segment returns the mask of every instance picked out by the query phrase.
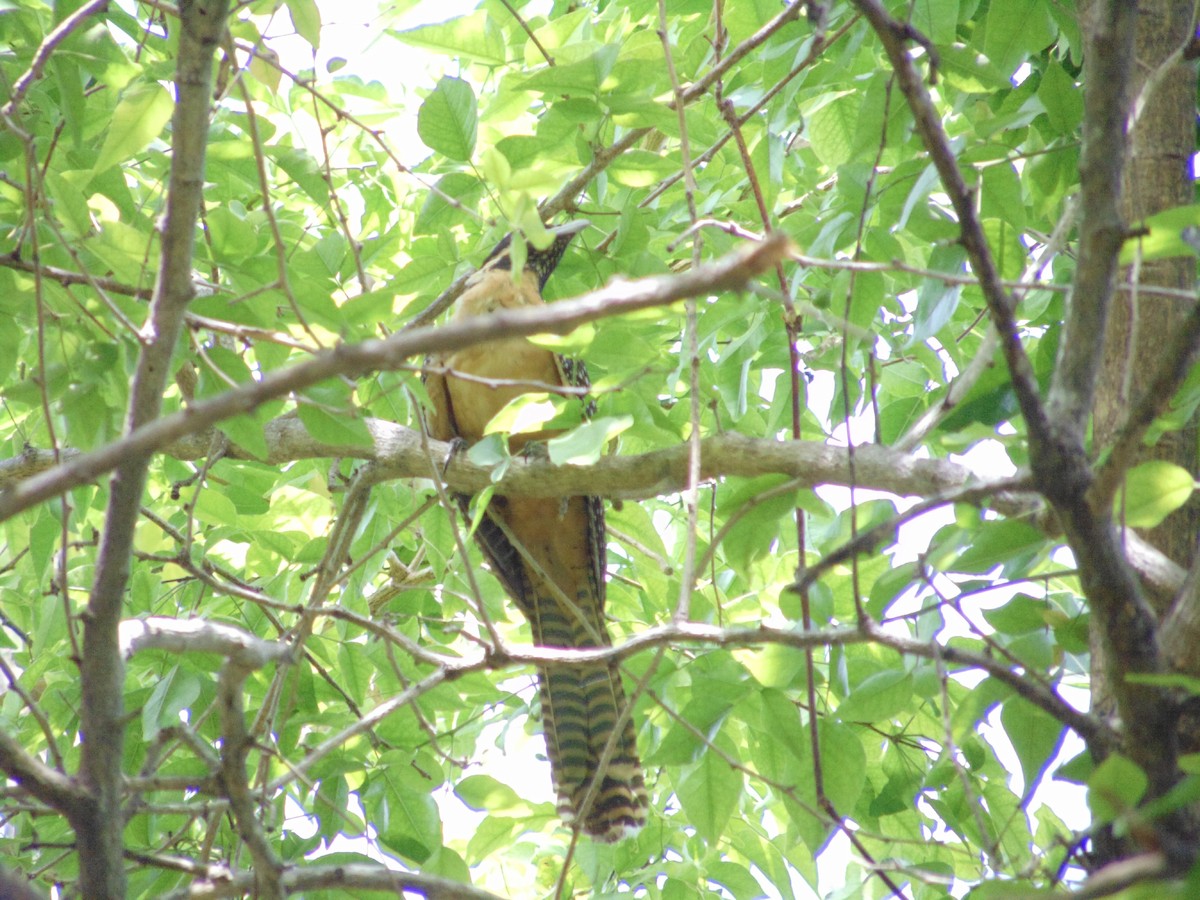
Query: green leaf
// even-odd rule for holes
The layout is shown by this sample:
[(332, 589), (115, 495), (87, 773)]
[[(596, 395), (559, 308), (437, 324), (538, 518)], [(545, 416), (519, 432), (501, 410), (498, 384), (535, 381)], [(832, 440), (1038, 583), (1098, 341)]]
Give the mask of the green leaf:
[(1132, 811), (1141, 799), (1148, 785), (1148, 779), (1142, 769), (1126, 757), (1113, 753), (1097, 766), (1089, 778), (1087, 797), (1089, 807), (1098, 823), (1110, 822), (1125, 813)]
[(46, 509), (37, 517), (29, 533), (29, 541), (28, 545), (33, 569), (36, 576), (39, 580), (45, 577), (60, 541), (62, 530), (61, 521)]
[(1016, 229), (1025, 228), (1026, 207), (1020, 178), (1014, 166), (1005, 160), (983, 166), (981, 182), (980, 212), (982, 217), (997, 219)]
[(203, 522), (214, 525), (235, 525), (239, 519), (239, 515), (235, 505), (222, 492), (212, 489), (203, 489), (197, 495), (194, 509), (197, 517)]
[(468, 842), (467, 849), (469, 861), (475, 865), (485, 860), (496, 858), (513, 845), (517, 838), (524, 830), (524, 823), (519, 819), (504, 817), (487, 816), (476, 828)]
[(1012, 73), (1026, 56), (1037, 52), (1051, 43), (1053, 39), (1052, 26), (1044, 3), (1039, 0), (1006, 0), (1006, 2), (992, 4), (988, 11), (983, 49), (988, 58), (1005, 74)]
[[(850, 325), (862, 330), (863, 335), (857, 335), (852, 327), (845, 330), (847, 339), (864, 338), (869, 342), (874, 340), (873, 336), (877, 321), (880, 317), (880, 306), (885, 296), (885, 283), (882, 274), (877, 272), (859, 272), (853, 282), (849, 321)], [(837, 330), (843, 330), (839, 322)]]
[(832, 102), (828, 102), (811, 114), (808, 120), (807, 129), (813, 149), (824, 165), (834, 169), (850, 160), (858, 125), (858, 115), (861, 104), (861, 96), (856, 93), (848, 93), (836, 97)]
[(1173, 463), (1161, 460), (1151, 460), (1140, 464), (1129, 470), (1126, 476), (1124, 491), (1115, 498), (1114, 515), (1131, 527), (1148, 528), (1157, 526), (1168, 516), (1187, 502), (1195, 489), (1195, 481), (1187, 470)]
[(742, 774), (734, 769), (714, 752), (710, 751), (704, 753), (696, 763), (689, 768), (677, 786), (676, 793), (683, 811), (702, 837), (711, 845), (719, 841), (742, 793), (743, 781)]
[(438, 876), (447, 880), (469, 885), (471, 881), (471, 873), (467, 864), (459, 854), (443, 845), (437, 848), (434, 852), (424, 863), (421, 868), (423, 874)]
[(824, 769), (826, 794), (837, 809), (854, 809), (867, 781), (868, 768), (866, 752), (856, 730), (842, 723), (823, 719), (818, 722), (819, 746), (823, 760), (838, 762)]
[(213, 250), (220, 256), (230, 260), (243, 260), (256, 254), (258, 241), (255, 227), (245, 217), (226, 207), (217, 207), (207, 213), (206, 221)]
[(972, 889), (966, 896), (967, 900), (1052, 900), (1062, 896), (1058, 891), (1051, 889), (1040, 889), (1027, 879), (1020, 878), (1012, 880), (986, 882)]
[(1152, 674), (1140, 673), (1130, 673), (1124, 677), (1130, 683), (1153, 685), (1166, 688), (1178, 688), (1196, 696), (1200, 696), (1200, 678), (1179, 673)]
[(146, 148), (160, 134), (171, 117), (174, 105), (170, 94), (161, 84), (138, 82), (130, 87), (122, 96), (114, 112), (103, 144), (94, 164), (93, 173), (99, 173), (112, 166), (125, 162)]
[(563, 398), (543, 392), (528, 392), (516, 396), (494, 415), (485, 428), (485, 434), (527, 434), (541, 432), (545, 425), (556, 417), (565, 405)]
[(463, 162), (469, 161), (474, 151), (478, 121), (477, 101), (470, 85), (462, 79), (446, 76), (439, 81), (437, 86), (423, 102), (418, 112), (417, 131), (422, 141), (431, 149), (453, 160)]
[(1140, 814), (1147, 819), (1151, 820), (1177, 810), (1193, 807), (1200, 798), (1200, 778), (1193, 775), (1183, 779), (1171, 787), (1167, 793), (1146, 803), (1140, 810)]
[(972, 94), (1011, 90), (1011, 82), (999, 66), (972, 46), (960, 44), (939, 48), (943, 69), (950, 84), (965, 93)]
[(143, 740), (152, 740), (162, 728), (180, 724), (179, 713), (188, 708), (200, 697), (201, 683), (193, 674), (174, 666), (162, 677), (156, 683), (142, 710)]
[[(475, 495), (471, 510), (471, 518), (466, 536), (468, 539), (474, 537), (480, 525), (484, 519), (491, 501), (495, 493), (495, 484), (490, 484), (481, 491)], [(510, 461), (506, 460), (502, 465), (498, 466), (492, 475), (493, 482), (500, 480)]]
[(1168, 258), (1196, 256), (1200, 252), (1197, 248), (1195, 234), (1200, 227), (1200, 204), (1192, 204), (1167, 209), (1148, 217), (1137, 225), (1140, 230), (1148, 230), (1149, 234), (1139, 234), (1125, 243), (1120, 254), (1120, 263), (1125, 266), (1139, 258), (1144, 261)]
[(1004, 634), (1015, 635), (1047, 629), (1050, 625), (1049, 604), (1045, 601), (1023, 594), (1015, 594), (996, 609), (985, 609), (981, 611), (984, 618), (993, 628)]
[(609, 168), (615, 181), (627, 187), (644, 188), (655, 184), (675, 171), (677, 164), (676, 160), (647, 151), (629, 151), (618, 158)]
[(84, 190), (93, 173), (81, 171), (65, 173), (47, 172), (43, 184), (54, 203), (57, 216), (73, 236), (82, 237), (88, 235), (92, 228), (91, 216)]
[(710, 865), (708, 873), (708, 880), (724, 887), (735, 900), (749, 900), (768, 896), (749, 868), (738, 863), (723, 861), (719, 861)]
[(484, 467), (494, 467), (506, 465), (511, 458), (508, 449), (508, 443), (500, 433), (493, 433), (478, 441), (467, 450), (467, 457), (472, 463)]
[(322, 206), (329, 201), (329, 184), (325, 179), (317, 160), (302, 149), (286, 147), (271, 147), (267, 149), (271, 157), (288, 176), (294, 182), (304, 190), (311, 200)]
[(407, 857), (421, 863), (425, 862), (442, 843), (440, 814), (434, 798), (429, 794), (401, 788), (390, 799), (388, 806), (389, 815), (386, 826), (379, 830), (380, 841), (386, 846)]
[(1025, 522), (1011, 520), (987, 520), (970, 535), (971, 544), (958, 557), (953, 564), (954, 571), (974, 573), (986, 573), (996, 566), (1011, 565), (1019, 561), (1022, 555), (1044, 546), (1047, 542), (1045, 535)]
[(737, 568), (743, 568), (770, 554), (786, 518), (790, 517), (796, 507), (800, 489), (791, 490), (785, 489), (790, 479), (781, 475), (767, 475), (751, 479), (730, 479), (718, 496), (718, 510), (731, 524), (725, 534), (722, 546), (725, 555)]
[(485, 66), (500, 66), (508, 60), (508, 53), (502, 32), (486, 11), (478, 11), (441, 23), (422, 26), (408, 30), (388, 32), (394, 37), (407, 44), (440, 52), (452, 57), (473, 60)]
[(588, 465), (597, 461), (605, 451), (611, 441), (632, 426), (634, 420), (629, 416), (618, 416), (614, 417), (603, 417), (588, 421), (560, 436), (552, 439), (547, 443), (551, 461), (557, 465)]
[(911, 7), (911, 24), (936, 44), (949, 44), (955, 39), (959, 10), (959, 0), (915, 0)]
[(455, 794), (472, 809), (486, 811), (495, 815), (505, 814), (519, 816), (529, 814), (532, 806), (508, 785), (500, 782), (491, 776), (479, 774), (467, 776), (456, 783), (454, 787)]
[(526, 79), (520, 85), (522, 89), (563, 95), (578, 94), (592, 94), (599, 90), (612, 70), (621, 48), (611, 44), (597, 47), (594, 51), (578, 61), (543, 68)]
[(911, 397), (897, 400), (887, 404), (880, 409), (880, 432), (884, 445), (890, 445), (909, 430), (920, 419), (926, 408), (926, 404), (921, 398)]
[(727, 658), (712, 675), (694, 677), (697, 688), (691, 695), (691, 699), (681, 711), (681, 721), (672, 722), (663, 739), (648, 760), (677, 764), (694, 762), (705, 749), (705, 740), (714, 740), (736, 706), (747, 697), (749, 686), (737, 678), (738, 666)]
[(1027, 796), (1035, 789), (1040, 778), (1056, 755), (1065, 733), (1064, 727), (1049, 714), (1020, 697), (1013, 697), (1006, 701), (1001, 710), (1000, 716), (1004, 729), (1016, 752), (1025, 782), (1024, 789)]
[(350, 449), (373, 446), (373, 439), (364, 421), (347, 414), (335, 415), (321, 408), (303, 403), (297, 407), (298, 415), (307, 432), (316, 440), (332, 446)]
[(900, 669), (890, 669), (871, 675), (855, 688), (838, 707), (836, 712), (839, 720), (871, 723), (889, 719), (905, 709), (912, 697), (912, 676)]
[(1083, 117), (1083, 105), (1082, 92), (1073, 79), (1058, 62), (1052, 61), (1047, 65), (1038, 89), (1038, 98), (1042, 103), (1053, 126), (1060, 134), (1074, 135)]
[[(922, 342), (938, 333), (950, 320), (956, 310), (963, 290), (962, 285), (931, 277), (923, 279), (917, 293), (917, 306), (912, 344)], [(964, 249), (957, 246), (945, 247), (935, 247), (930, 256), (928, 268), (945, 272), (956, 277), (961, 275), (966, 258)]]
[(320, 41), (321, 19), (319, 9), (315, 0), (286, 0), (286, 5), (297, 33), (315, 50), (319, 49)]
[(734, 656), (750, 673), (764, 687), (783, 689), (793, 685), (804, 670), (805, 662), (804, 654), (800, 650), (780, 643), (771, 643), (759, 648), (747, 648), (732, 651)]

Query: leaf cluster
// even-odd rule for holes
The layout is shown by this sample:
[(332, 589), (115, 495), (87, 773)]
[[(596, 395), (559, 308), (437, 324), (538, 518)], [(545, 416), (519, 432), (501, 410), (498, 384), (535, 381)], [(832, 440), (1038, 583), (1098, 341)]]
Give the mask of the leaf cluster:
[[(681, 445), (694, 433), (878, 444), (974, 461), (987, 476), (1029, 463), (1013, 388), (993, 346), (956, 218), (876, 38), (850, 2), (828, 2), (823, 32), (799, 7), (744, 0), (673, 3), (663, 22), (654, 2), (492, 2), (442, 23), (409, 25), (404, 2), (378, 11), (372, 40), (399, 68), (371, 70), (321, 49), (337, 4), (253, 1), (239, 6), (218, 60), (188, 325), (174, 353), (164, 415), (344, 344), (374, 339), (409, 326), (511, 230), (537, 238), (545, 213), (591, 220), (550, 281), (548, 300), (578, 295), (617, 278), (671, 273), (737, 248), (744, 232), (786, 231), (805, 257), (748, 291), (600, 321), (554, 346), (588, 362), (598, 414), (586, 425), (575, 398), (539, 398), (496, 428), (565, 428), (556, 452), (570, 464)], [(429, 479), (365, 484), (353, 463), (328, 457), (266, 464), (266, 422), (294, 414), (318, 442), (367, 445), (369, 417), (418, 426), (425, 401), (418, 361), (356, 381), (332, 380), (225, 420), (206, 460), (153, 457), (123, 603), (127, 616), (200, 617), (301, 647), (294, 665), (250, 674), (244, 699), (254, 743), (247, 775), (273, 851), (284, 866), (389, 859), (393, 865), (515, 896), (633, 891), (649, 896), (804, 897), (807, 889), (887, 896), (870, 860), (917, 897), (956, 895), (996, 877), (1043, 889), (1069, 873), (1079, 820), (1040, 800), (1047, 785), (1075, 791), (1089, 773), (1063, 723), (1006, 680), (866, 641), (826, 646), (676, 644), (623, 659), (654, 809), (643, 833), (612, 848), (573, 841), (555, 814), (540, 740), (532, 666), (500, 658), (455, 670), (496, 640), (526, 648), (530, 634)], [(689, 621), (728, 628), (768, 623), (832, 630), (869, 618), (911, 639), (1001, 661), (1036, 686), (1078, 697), (1088, 684), (1087, 610), (1071, 563), (1039, 525), (961, 502), (901, 527), (909, 499), (848, 484), (812, 490), (775, 476), (713, 479), (686, 493), (611, 507), (607, 614), (616, 643), (669, 620), (687, 595)], [(0, 130), (0, 458), (18, 460), (27, 448), (90, 449), (120, 440), (159, 258), (175, 137), (170, 120), (177, 23), (158, 6), (109, 6), (59, 42)], [(938, 56), (937, 107), (1003, 279), (1018, 283), (1020, 333), (1041, 384), (1050, 379), (1074, 257), (1049, 241), (1078, 182), (1081, 39), (1073, 1), (924, 0), (886, 4), (928, 37)], [(0, 727), (40, 761), (69, 773), (78, 771), (80, 616), (95, 570), (109, 487), (100, 481), (0, 524)], [(167, 857), (242, 870), (250, 861), (213, 773), (220, 742), (217, 656), (145, 651), (126, 663), (124, 772), (131, 780), (124, 843), (144, 861), (130, 872), (131, 896), (167, 896), (193, 881)], [(79, 875), (70, 827), (10, 782), (0, 788), (0, 859), (65, 884)], [(0, 81), (7, 96), (64, 14), (63, 4), (0, 3)], [(1138, 524), (1154, 524), (1191, 495), (1190, 476), (1163, 465), (1138, 470), (1124, 501)], [(896, 521), (881, 545), (825, 570), (801, 602), (796, 576), (871, 528)], [(975, 367), (982, 373), (948, 410), (950, 384)], [(1192, 377), (1174, 409), (1195, 409), (1200, 389)], [(415, 53), (437, 77), (398, 63)]]

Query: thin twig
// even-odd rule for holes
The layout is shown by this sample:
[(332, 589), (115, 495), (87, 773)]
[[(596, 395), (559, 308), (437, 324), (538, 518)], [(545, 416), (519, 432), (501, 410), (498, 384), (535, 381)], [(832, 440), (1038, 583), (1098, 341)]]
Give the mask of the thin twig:
[(132, 432), (120, 440), (0, 492), (0, 521), (73, 487), (89, 481), (129, 459), (143, 457), (188, 434), (196, 433), (226, 418), (248, 412), (267, 401), (339, 375), (358, 376), (370, 371), (395, 367), (415, 356), (452, 350), (491, 340), (542, 333), (567, 333), (582, 324), (619, 313), (665, 305), (704, 292), (740, 289), (749, 279), (787, 253), (790, 243), (785, 235), (770, 235), (760, 244), (743, 247), (713, 263), (677, 275), (655, 276), (634, 281), (618, 281), (574, 300), (533, 308), (506, 310), (433, 328), (394, 333), (388, 339), (341, 345), (292, 366), (266, 373), (263, 377), (171, 415), (136, 422)]

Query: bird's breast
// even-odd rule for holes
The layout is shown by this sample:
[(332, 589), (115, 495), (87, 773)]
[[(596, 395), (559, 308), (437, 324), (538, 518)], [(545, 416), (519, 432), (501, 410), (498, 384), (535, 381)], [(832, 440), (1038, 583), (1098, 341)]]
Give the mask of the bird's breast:
[[(447, 385), (460, 437), (472, 443), (483, 437), (485, 427), (502, 408), (515, 398), (525, 393), (543, 391), (561, 384), (553, 353), (535, 346), (521, 337), (485, 343), (455, 352), (445, 359), (448, 368)], [(530, 439), (542, 440), (550, 435), (539, 433), (514, 437), (512, 450), (516, 451)]]

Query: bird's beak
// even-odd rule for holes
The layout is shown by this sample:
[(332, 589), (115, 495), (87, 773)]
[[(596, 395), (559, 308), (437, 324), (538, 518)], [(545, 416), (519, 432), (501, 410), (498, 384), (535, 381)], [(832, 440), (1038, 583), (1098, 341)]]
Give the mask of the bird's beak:
[(591, 225), (590, 220), (584, 219), (576, 219), (560, 225), (551, 227), (546, 230), (555, 237), (566, 236), (572, 236), (581, 232)]

